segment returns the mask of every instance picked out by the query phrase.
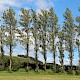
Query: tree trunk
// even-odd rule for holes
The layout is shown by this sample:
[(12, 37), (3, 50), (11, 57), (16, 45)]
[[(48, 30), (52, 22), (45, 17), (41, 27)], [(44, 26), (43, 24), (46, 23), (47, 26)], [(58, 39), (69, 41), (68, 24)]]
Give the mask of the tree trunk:
[(44, 56), (44, 63), (45, 61), (44, 65), (44, 69), (46, 72), (46, 57), (47, 59), (46, 54), (46, 29), (44, 34), (43, 41), (43, 48), (44, 52), (43, 50), (44, 54), (43, 52)]
[(53, 38), (52, 42), (53, 46), (52, 44), (53, 54), (53, 71), (56, 72), (56, 54), (55, 50), (56, 52), (55, 48), (56, 50), (54, 43), (54, 35), (52, 35), (52, 40)]
[(38, 63), (38, 46), (36, 36), (35, 39), (35, 51), (36, 51), (35, 55), (36, 63), (36, 67), (35, 71), (39, 72), (38, 71), (39, 68)]
[(10, 43), (10, 60), (9, 71), (12, 72), (12, 45)]
[(29, 67), (29, 38), (28, 29), (27, 32), (27, 39), (28, 41), (26, 47), (26, 55), (27, 61), (26, 70), (28, 73)]
[(10, 25), (10, 60), (9, 71), (12, 72), (12, 30)]
[(4, 52), (3, 47), (2, 36), (1, 39), (1, 59), (2, 67), (4, 67)]
[(44, 54), (44, 62), (45, 60), (44, 65), (44, 69), (46, 72), (46, 54)]
[(70, 56), (71, 54), (70, 58), (70, 62), (71, 70), (73, 70), (73, 53), (71, 51)]
[(46, 70), (46, 52), (45, 41), (44, 42), (44, 62), (45, 60), (44, 67), (45, 72)]
[(28, 55), (29, 49), (29, 44), (27, 44), (26, 55), (27, 61), (26, 70), (28, 73), (29, 65), (29, 59)]
[(38, 64), (38, 54), (37, 53), (38, 51), (36, 49), (36, 55), (35, 53), (36, 61), (36, 70), (34, 70), (38, 72), (39, 67)]
[(63, 62), (64, 56), (63, 51), (64, 53), (63, 49), (62, 44), (63, 41), (61, 39), (60, 44), (60, 48), (59, 53), (60, 51), (60, 55), (61, 63), (60, 61), (61, 65), (61, 71), (63, 74), (64, 69)]
[[(64, 70), (63, 61), (63, 57), (62, 55), (61, 62), (61, 66), (62, 72), (61, 70), (62, 74)], [(63, 53), (60, 54), (63, 55)]]
[[(80, 45), (78, 45), (78, 49), (79, 59), (79, 67), (80, 65)], [(79, 44), (80, 44), (80, 43), (79, 42)]]
[(55, 55), (56, 57), (55, 51), (54, 49), (53, 54), (53, 71), (56, 72), (56, 58)]

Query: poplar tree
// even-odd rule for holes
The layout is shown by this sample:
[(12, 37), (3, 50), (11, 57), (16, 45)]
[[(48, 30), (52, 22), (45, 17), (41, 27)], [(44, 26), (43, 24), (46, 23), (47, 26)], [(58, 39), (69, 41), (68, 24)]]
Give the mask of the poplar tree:
[(47, 26), (48, 28), (47, 24), (48, 16), (48, 11), (44, 10), (41, 10), (41, 14), (39, 14), (39, 18), (40, 30), (40, 36), (41, 34), (40, 38), (41, 42), (41, 46), (39, 47), (42, 47), (42, 52), (44, 59), (44, 69), (46, 72), (46, 66), (47, 54), (46, 56), (47, 52)]
[[(80, 16), (78, 16), (77, 18), (76, 16), (76, 21), (78, 24), (76, 30), (78, 34), (77, 35), (78, 38), (76, 39), (76, 43), (78, 47), (79, 60), (79, 67), (80, 65)], [(80, 8), (80, 7), (79, 6), (79, 8)], [(79, 10), (80, 12), (80, 9)]]
[(26, 71), (28, 71), (29, 67), (29, 51), (30, 37), (30, 27), (31, 19), (30, 10), (27, 10), (23, 8), (21, 8), (21, 12), (22, 14), (20, 16), (20, 25), (23, 27), (22, 32), (24, 31), (26, 34), (24, 35), (23, 33), (22, 38), (22, 44), (24, 47), (26, 51), (26, 59), (27, 57), (26, 62), (27, 62)]
[(50, 37), (49, 35), (50, 40), (49, 41), (51, 45), (50, 51), (52, 52), (53, 56), (53, 69), (55, 73), (56, 71), (56, 45), (55, 40), (57, 36), (58, 30), (59, 28), (57, 22), (58, 24), (58, 18), (56, 14), (55, 14), (53, 9), (52, 6), (49, 10), (48, 14), (49, 16), (49, 24), (48, 22), (49, 27), (49, 31)]
[(8, 9), (3, 12), (3, 16), (2, 17), (4, 21), (6, 29), (6, 31), (8, 34), (6, 37), (6, 45), (9, 47), (10, 59), (9, 71), (11, 72), (12, 70), (12, 59), (13, 49), (16, 45), (15, 35), (17, 27), (16, 29), (16, 25), (17, 21), (15, 17), (15, 12), (10, 6), (9, 9)]
[(39, 44), (39, 29), (38, 20), (38, 16), (37, 16), (35, 11), (32, 10), (32, 31), (34, 39), (34, 44), (35, 56), (36, 63), (36, 67), (35, 71), (38, 71), (39, 68), (38, 63), (38, 56)]
[(74, 29), (75, 27), (74, 22), (71, 11), (70, 12), (69, 8), (67, 8), (66, 11), (63, 16), (64, 16), (65, 21), (64, 22), (64, 26), (63, 26), (65, 31), (65, 35), (66, 39), (65, 38), (67, 51), (69, 52), (70, 65), (72, 67), (70, 68), (72, 72), (73, 60), (74, 53), (73, 55), (74, 49), (74, 43), (75, 33)]

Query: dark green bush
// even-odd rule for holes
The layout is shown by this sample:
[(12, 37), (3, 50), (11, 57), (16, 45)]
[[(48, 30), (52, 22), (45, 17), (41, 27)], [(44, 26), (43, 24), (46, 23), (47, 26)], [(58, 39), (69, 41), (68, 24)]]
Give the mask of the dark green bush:
[(12, 64), (12, 71), (18, 71), (20, 67), (20, 63), (18, 61), (14, 60)]
[(80, 66), (78, 66), (76, 72), (77, 76), (78, 75), (80, 74)]

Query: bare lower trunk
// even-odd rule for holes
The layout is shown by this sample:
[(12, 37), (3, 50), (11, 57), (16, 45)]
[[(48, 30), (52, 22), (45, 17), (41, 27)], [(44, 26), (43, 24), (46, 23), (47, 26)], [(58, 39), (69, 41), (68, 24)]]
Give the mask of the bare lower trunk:
[(46, 43), (45, 39), (46, 37), (46, 33), (43, 39), (43, 48), (44, 52), (43, 50), (44, 54), (43, 52), (44, 56), (44, 69), (46, 72), (46, 57), (47, 59), (46, 54)]
[(63, 63), (63, 59), (62, 57), (61, 64), (61, 70), (62, 68), (61, 72), (63, 73), (64, 69)]
[(38, 63), (38, 45), (36, 39), (35, 40), (35, 47), (36, 45), (35, 49), (36, 53), (35, 54), (36, 63), (36, 67), (35, 71), (38, 71), (39, 68)]
[(44, 62), (45, 60), (44, 65), (44, 69), (46, 72), (46, 53), (44, 56)]
[(70, 62), (71, 70), (73, 70), (73, 55), (71, 51), (70, 56), (71, 54), (70, 58)]
[(29, 58), (28, 54), (29, 50), (29, 44), (27, 44), (27, 50), (26, 48), (27, 55), (26, 53), (27, 59), (26, 71), (28, 72), (29, 68)]
[(4, 55), (3, 45), (2, 38), (1, 40), (1, 62), (3, 67), (4, 65), (3, 59)]
[(53, 61), (53, 71), (56, 72), (56, 55), (54, 50), (53, 57), (54, 60)]
[(4, 68), (4, 54), (3, 45), (2, 38), (1, 41), (1, 61), (2, 71)]
[(36, 56), (35, 54), (36, 60), (36, 67), (35, 71), (38, 71), (39, 67), (38, 64), (38, 60), (37, 49), (36, 52)]
[(12, 72), (12, 45), (10, 43), (10, 60), (9, 71)]
[(78, 49), (79, 59), (79, 67), (80, 65), (80, 45), (78, 45)]

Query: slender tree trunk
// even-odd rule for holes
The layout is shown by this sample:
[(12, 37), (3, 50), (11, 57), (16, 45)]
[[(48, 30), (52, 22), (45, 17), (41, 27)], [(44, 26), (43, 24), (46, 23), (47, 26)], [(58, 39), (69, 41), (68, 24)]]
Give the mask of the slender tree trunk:
[(26, 47), (26, 53), (27, 63), (26, 70), (28, 73), (29, 65), (29, 35), (27, 30), (27, 39), (28, 41)]
[(43, 48), (44, 52), (43, 50), (44, 54), (43, 52), (44, 56), (44, 63), (45, 61), (44, 65), (44, 69), (46, 72), (46, 57), (47, 59), (46, 54), (46, 31), (45, 29), (43, 40)]
[(28, 55), (29, 49), (29, 44), (27, 44), (26, 54), (27, 62), (27, 67), (26, 65), (27, 70), (26, 70), (28, 73), (28, 69), (29, 67), (28, 68), (29, 64), (29, 59)]
[(60, 42), (60, 51), (59, 49), (60, 54), (60, 58), (61, 62), (60, 61), (61, 65), (61, 70), (62, 74), (64, 70), (63, 61), (64, 57), (62, 44), (62, 39)]
[(73, 70), (73, 54), (71, 50), (70, 56), (71, 54), (70, 58), (70, 62), (71, 70)]
[(56, 55), (55, 50), (54, 48), (53, 55), (53, 71), (56, 72), (56, 56), (55, 58)]
[(55, 42), (55, 37), (53, 36), (55, 36), (53, 32), (54, 32), (53, 29), (53, 25), (51, 26), (52, 34), (52, 50), (53, 54), (52, 52), (53, 56), (53, 71), (56, 72), (56, 56), (55, 47), (54, 40)]
[(12, 30), (10, 25), (10, 60), (9, 71), (12, 72)]
[(54, 35), (52, 36), (53, 42), (52, 41), (53, 46), (52, 48), (53, 50), (53, 71), (56, 72), (56, 52), (54, 42)]
[(78, 49), (79, 59), (79, 67), (80, 65), (80, 45), (78, 45)]
[(12, 45), (10, 43), (10, 60), (9, 71), (12, 72)]
[(1, 59), (2, 67), (4, 67), (4, 52), (3, 47), (2, 36), (1, 39)]
[(61, 71), (63, 74), (64, 69), (63, 62), (63, 51), (61, 51), (60, 55), (61, 53)]
[(62, 64), (61, 62), (62, 72), (64, 71), (63, 61), (63, 57), (62, 59)]
[[(73, 45), (72, 40), (73, 39), (71, 38), (69, 46), (70, 48), (70, 52), (69, 50), (70, 54), (70, 60), (71, 72), (73, 69), (73, 47), (72, 43)], [(71, 32), (71, 36), (72, 38), (72, 33)]]
[(45, 60), (44, 65), (44, 69), (46, 72), (46, 54), (44, 54), (44, 62)]
[(35, 51), (36, 51), (35, 55), (36, 63), (36, 67), (35, 71), (38, 71), (39, 68), (38, 63), (38, 46), (36, 36), (35, 38)]

